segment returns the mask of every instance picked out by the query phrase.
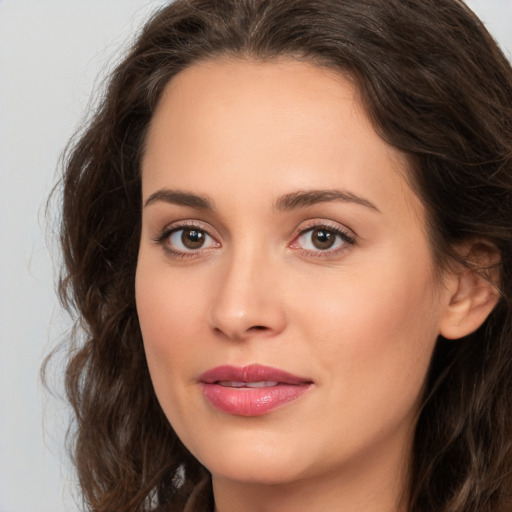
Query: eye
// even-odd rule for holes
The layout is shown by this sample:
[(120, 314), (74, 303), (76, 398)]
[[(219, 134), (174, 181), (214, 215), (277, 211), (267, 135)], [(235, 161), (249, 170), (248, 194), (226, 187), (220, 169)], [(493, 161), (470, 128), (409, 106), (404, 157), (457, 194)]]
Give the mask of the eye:
[(316, 253), (326, 253), (331, 254), (344, 249), (355, 243), (354, 238), (340, 228), (331, 226), (317, 225), (301, 231), (299, 235), (294, 241), (290, 247)]
[(213, 240), (205, 231), (194, 227), (190, 227), (186, 228), (183, 228), (173, 231), (168, 238), (169, 244), (175, 249), (186, 252), (196, 250), (214, 245)]
[(207, 231), (197, 226), (191, 225), (182, 225), (178, 226), (172, 226), (166, 229), (154, 240), (158, 245), (162, 245), (165, 250), (172, 256), (191, 256), (200, 253), (201, 251), (216, 247), (220, 245)]

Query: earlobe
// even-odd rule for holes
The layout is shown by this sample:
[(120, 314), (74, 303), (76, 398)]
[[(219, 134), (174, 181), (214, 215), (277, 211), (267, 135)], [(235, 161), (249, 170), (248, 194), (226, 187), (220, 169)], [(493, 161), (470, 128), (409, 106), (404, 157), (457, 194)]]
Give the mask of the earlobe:
[(465, 260), (470, 263), (470, 267), (466, 267), (450, 275), (448, 289), (449, 297), (440, 324), (440, 334), (447, 339), (457, 339), (468, 335), (475, 331), (481, 326), (497, 304), (500, 296), (498, 286), (499, 281), (498, 264), (500, 259), (498, 250), (488, 244), (477, 243), (472, 245)]

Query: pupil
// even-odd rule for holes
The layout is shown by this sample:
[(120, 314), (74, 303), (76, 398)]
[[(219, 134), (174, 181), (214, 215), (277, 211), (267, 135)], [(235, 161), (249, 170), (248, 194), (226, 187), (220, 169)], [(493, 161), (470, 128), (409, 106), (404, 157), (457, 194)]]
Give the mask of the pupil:
[(184, 246), (190, 249), (195, 249), (199, 248), (203, 245), (204, 241), (204, 233), (198, 230), (192, 229), (188, 229), (183, 230), (181, 239)]
[(323, 229), (316, 229), (313, 233), (313, 243), (317, 249), (328, 249), (332, 247), (335, 241), (335, 235), (331, 232), (327, 230)]

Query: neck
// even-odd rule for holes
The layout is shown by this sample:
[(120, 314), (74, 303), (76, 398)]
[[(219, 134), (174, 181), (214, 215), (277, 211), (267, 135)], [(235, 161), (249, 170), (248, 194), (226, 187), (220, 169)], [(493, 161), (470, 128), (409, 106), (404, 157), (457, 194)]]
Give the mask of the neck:
[(270, 483), (239, 482), (212, 475), (212, 481), (216, 507), (214, 512), (288, 512), (292, 510), (296, 512), (330, 512), (334, 510), (342, 512), (407, 512), (408, 465), (402, 449), (398, 450), (393, 457), (387, 450), (383, 453), (361, 454), (357, 460), (350, 461), (344, 467), (309, 478), (305, 476), (290, 482)]

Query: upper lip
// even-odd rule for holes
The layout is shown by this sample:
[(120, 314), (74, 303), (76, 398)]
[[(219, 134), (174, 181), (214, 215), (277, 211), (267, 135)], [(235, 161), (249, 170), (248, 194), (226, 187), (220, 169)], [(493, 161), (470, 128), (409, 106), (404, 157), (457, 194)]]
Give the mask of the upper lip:
[(295, 385), (311, 383), (311, 379), (297, 376), (283, 370), (257, 364), (252, 364), (247, 366), (239, 367), (225, 365), (212, 368), (200, 375), (199, 379), (201, 383), (212, 384), (218, 382), (230, 381), (247, 382), (275, 381), (281, 384)]

